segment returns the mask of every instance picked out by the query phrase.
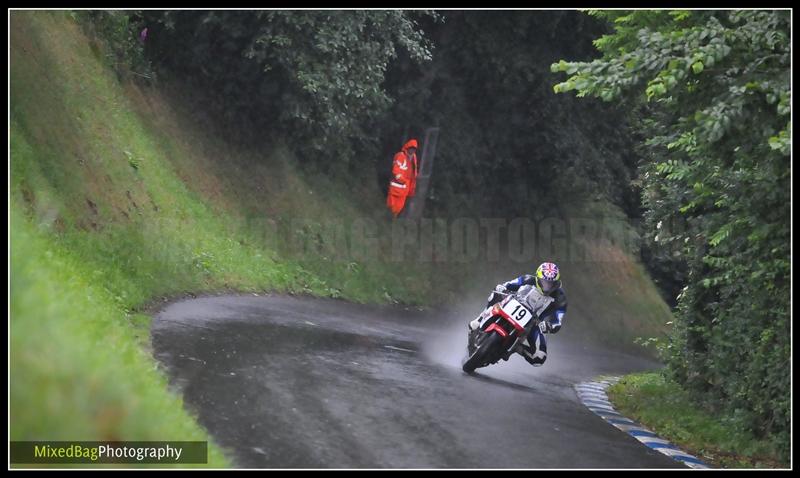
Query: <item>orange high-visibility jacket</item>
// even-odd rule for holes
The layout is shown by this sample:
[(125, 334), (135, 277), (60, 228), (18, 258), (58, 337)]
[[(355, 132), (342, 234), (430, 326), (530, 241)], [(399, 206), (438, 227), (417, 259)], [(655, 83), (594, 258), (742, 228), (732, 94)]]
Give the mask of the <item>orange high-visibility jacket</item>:
[(387, 197), (387, 205), (396, 217), (403, 208), (405, 204), (406, 198), (415, 194), (416, 181), (418, 172), (417, 154), (408, 155), (408, 149), (413, 148), (418, 149), (418, 144), (415, 139), (411, 139), (403, 145), (402, 150), (394, 155), (392, 174), (392, 178), (389, 185), (389, 191)]
[(416, 182), (418, 171), (418, 165), (416, 153), (409, 157), (407, 149), (414, 148), (418, 149), (418, 144), (415, 139), (411, 139), (403, 145), (401, 152), (395, 154), (393, 163), (392, 180), (389, 187), (394, 187), (403, 190), (403, 194), (409, 196), (413, 196), (415, 192)]

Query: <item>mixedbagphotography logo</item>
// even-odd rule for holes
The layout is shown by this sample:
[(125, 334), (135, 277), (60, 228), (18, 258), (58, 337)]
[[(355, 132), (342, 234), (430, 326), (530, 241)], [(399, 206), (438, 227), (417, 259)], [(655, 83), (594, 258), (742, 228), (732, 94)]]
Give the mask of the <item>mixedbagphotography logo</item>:
[(17, 441), (11, 441), (10, 446), (10, 462), (15, 464), (190, 464), (207, 463), (207, 441), (121, 442)]

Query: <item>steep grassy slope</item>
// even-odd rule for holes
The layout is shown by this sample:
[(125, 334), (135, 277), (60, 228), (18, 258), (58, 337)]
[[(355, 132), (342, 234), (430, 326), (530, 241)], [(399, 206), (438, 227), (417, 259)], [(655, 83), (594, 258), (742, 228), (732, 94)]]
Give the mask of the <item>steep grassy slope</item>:
[[(115, 259), (127, 275), (107, 282), (127, 282), (119, 294), (127, 304), (139, 304), (158, 293), (220, 288), (293, 290), (341, 296), (357, 300), (382, 300), (384, 291), (374, 295), (372, 285), (386, 278), (387, 267), (376, 262), (351, 265), (347, 258), (317, 253), (305, 244), (285, 244), (279, 240), (296, 240), (300, 232), (269, 236), (269, 227), (289, 228), (292, 218), (301, 218), (309, 233), (330, 219), (381, 218), (382, 199), (376, 186), (370, 191), (349, 191), (350, 185), (334, 184), (326, 177), (304, 177), (295, 171), (291, 156), (278, 145), (272, 151), (247, 152), (234, 149), (221, 138), (211, 137), (182, 115), (170, 108), (156, 92), (144, 93), (130, 84), (124, 92), (112, 72), (103, 65), (101, 49), (89, 49), (89, 42), (73, 24), (52, 14), (14, 14), (12, 25), (12, 174), (22, 204), (93, 261)], [(410, 303), (424, 301), (426, 290), (418, 281), (395, 281), (392, 295)], [(276, 256), (285, 250), (299, 251), (288, 260)], [(327, 282), (304, 266), (310, 266), (328, 276)], [(424, 266), (408, 275), (415, 276), (429, 272)], [(359, 202), (367, 194), (373, 202)]]

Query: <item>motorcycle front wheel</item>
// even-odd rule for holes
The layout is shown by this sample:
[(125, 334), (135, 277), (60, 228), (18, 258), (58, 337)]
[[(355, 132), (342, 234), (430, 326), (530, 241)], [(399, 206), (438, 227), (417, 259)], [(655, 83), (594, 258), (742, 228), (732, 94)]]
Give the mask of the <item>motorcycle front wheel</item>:
[(489, 337), (487, 337), (478, 345), (476, 349), (462, 365), (462, 370), (467, 373), (473, 373), (475, 369), (484, 365), (491, 351), (502, 341), (502, 337), (500, 335), (493, 331)]

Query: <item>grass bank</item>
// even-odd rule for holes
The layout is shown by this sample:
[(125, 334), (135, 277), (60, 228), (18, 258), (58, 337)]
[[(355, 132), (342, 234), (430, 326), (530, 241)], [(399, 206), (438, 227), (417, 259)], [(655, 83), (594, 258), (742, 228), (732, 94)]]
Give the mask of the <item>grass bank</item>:
[(148, 317), (124, 312), (112, 292), (96, 282), (93, 265), (87, 264), (62, 245), (48, 239), (19, 214), (13, 214), (12, 223), (10, 362), (10, 440), (109, 441), (128, 440), (151, 441), (209, 441), (208, 467), (225, 467), (230, 465), (223, 452), (184, 408), (181, 397), (168, 391), (167, 379), (155, 366), (147, 348), (149, 342)]
[(667, 379), (661, 372), (627, 375), (608, 389), (608, 395), (615, 408), (625, 415), (641, 423), (662, 437), (669, 440), (715, 467), (726, 468), (788, 468), (789, 464), (779, 460), (778, 452), (768, 441), (758, 438), (743, 421), (699, 407), (678, 384)]

